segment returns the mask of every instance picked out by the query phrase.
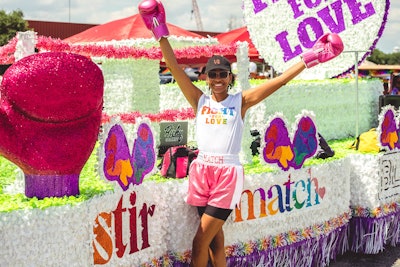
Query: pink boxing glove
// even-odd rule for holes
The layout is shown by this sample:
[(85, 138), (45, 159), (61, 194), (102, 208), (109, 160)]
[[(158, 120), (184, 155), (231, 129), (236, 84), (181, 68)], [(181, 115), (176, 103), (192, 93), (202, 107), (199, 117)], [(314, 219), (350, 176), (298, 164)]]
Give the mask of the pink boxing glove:
[(83, 56), (75, 54), (58, 52), (48, 52), (27, 56), (14, 63), (4, 74), (1, 84), (0, 115), (0, 154), (21, 168), (25, 176), (25, 196), (38, 198), (70, 196), (79, 194), (79, 176), (82, 169), (92, 152), (98, 137), (101, 121), (103, 102), (103, 88), (104, 82), (102, 73), (98, 66), (89, 59)]
[(343, 43), (339, 35), (332, 33), (326, 33), (318, 39), (312, 48), (308, 51), (302, 54), (301, 57), (307, 68), (310, 68), (320, 63), (326, 62), (336, 57), (343, 51), (344, 47)]
[(158, 0), (144, 0), (138, 5), (139, 12), (147, 28), (152, 31), (153, 35), (158, 42), (162, 37), (169, 37), (169, 31), (166, 24), (166, 16), (163, 4)]

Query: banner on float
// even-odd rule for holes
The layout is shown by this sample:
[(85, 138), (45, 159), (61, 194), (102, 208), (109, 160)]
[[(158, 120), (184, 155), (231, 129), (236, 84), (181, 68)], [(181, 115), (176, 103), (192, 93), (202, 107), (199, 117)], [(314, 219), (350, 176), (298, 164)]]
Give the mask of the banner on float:
[(382, 155), (379, 160), (379, 184), (378, 199), (381, 201), (388, 202), (386, 200), (399, 198), (400, 194), (400, 173), (396, 170), (400, 168), (400, 151), (394, 151), (392, 152), (388, 152)]
[(252, 41), (262, 57), (278, 72), (282, 72), (298, 61), (301, 54), (313, 47), (318, 38), (325, 33), (329, 32), (338, 34), (343, 41), (345, 50), (340, 56), (330, 61), (304, 71), (301, 75), (333, 77), (341, 74), (355, 67), (355, 57), (354, 52), (359, 52), (359, 62), (365, 59), (375, 47), (385, 28), (390, 5), (390, 0), (281, 0), (244, 0), (244, 13), (247, 27)]

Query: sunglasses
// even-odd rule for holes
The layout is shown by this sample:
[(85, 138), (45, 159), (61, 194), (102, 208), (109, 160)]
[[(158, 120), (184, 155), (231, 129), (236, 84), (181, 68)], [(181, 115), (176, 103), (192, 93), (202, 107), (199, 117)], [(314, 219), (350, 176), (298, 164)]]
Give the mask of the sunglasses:
[(214, 79), (218, 77), (219, 78), (224, 79), (228, 77), (229, 73), (228, 71), (223, 71), (219, 72), (213, 71), (211, 71), (207, 73), (207, 76), (212, 79)]

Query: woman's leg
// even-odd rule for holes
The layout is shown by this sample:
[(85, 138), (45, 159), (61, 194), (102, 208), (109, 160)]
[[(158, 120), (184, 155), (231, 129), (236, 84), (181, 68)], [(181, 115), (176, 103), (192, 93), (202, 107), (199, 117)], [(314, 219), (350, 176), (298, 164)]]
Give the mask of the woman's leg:
[[(193, 240), (192, 247), (192, 255), (191, 266), (196, 267), (206, 267), (208, 263), (209, 259), (209, 250), (212, 242), (218, 233), (218, 237), (215, 241), (215, 246), (219, 248), (221, 239), (219, 231), (222, 231), (222, 227), (225, 222), (224, 220), (213, 217), (207, 214), (203, 214), (200, 221), (200, 224)], [(217, 256), (218, 257), (217, 261), (221, 257), (219, 252), (215, 253), (213, 250), (213, 257)], [(223, 263), (225, 264), (220, 267), (225, 267), (227, 263)], [(222, 242), (223, 240), (223, 232), (221, 232), (222, 236)], [(215, 265), (219, 267), (220, 265)], [(224, 247), (224, 245), (221, 246)]]
[(210, 256), (211, 262), (214, 267), (225, 267), (226, 265), (225, 245), (224, 244), (224, 233), (222, 228), (216, 235), (212, 241), (210, 245)]

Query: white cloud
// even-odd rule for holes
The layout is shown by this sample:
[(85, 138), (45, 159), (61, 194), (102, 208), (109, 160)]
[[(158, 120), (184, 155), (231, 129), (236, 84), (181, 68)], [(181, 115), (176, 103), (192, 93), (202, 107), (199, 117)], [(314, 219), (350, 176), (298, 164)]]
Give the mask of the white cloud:
[(392, 51), (395, 46), (400, 47), (400, 40), (398, 36), (400, 27), (400, 2), (398, 1), (394, 1), (392, 0), (390, 6), (390, 7), (387, 24), (386, 25), (382, 38), (378, 41), (377, 48), (387, 53), (393, 52)]

